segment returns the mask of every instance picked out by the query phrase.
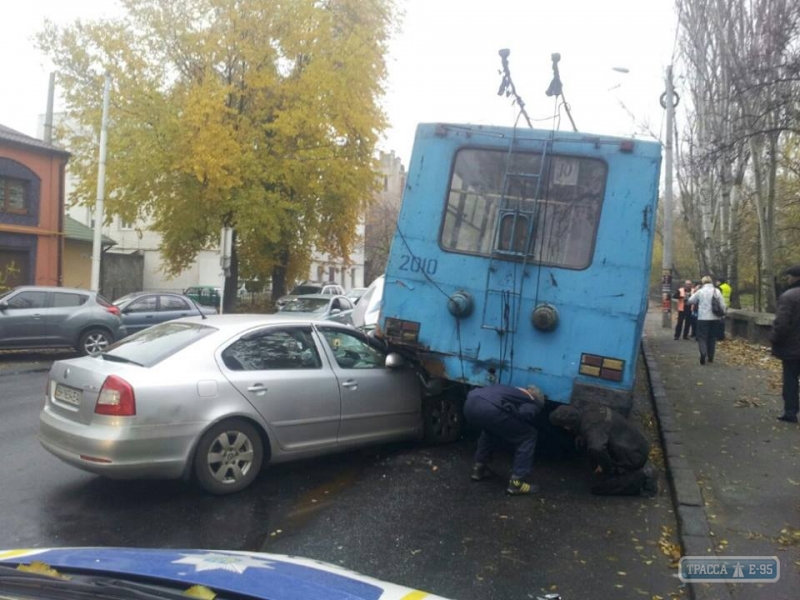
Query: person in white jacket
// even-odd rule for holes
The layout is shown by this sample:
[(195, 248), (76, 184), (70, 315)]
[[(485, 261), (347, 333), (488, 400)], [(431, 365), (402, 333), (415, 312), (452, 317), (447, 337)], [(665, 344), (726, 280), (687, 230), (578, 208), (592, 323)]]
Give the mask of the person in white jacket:
[(726, 310), (724, 299), (720, 291), (716, 289), (710, 276), (704, 276), (701, 280), (702, 286), (687, 300), (690, 305), (697, 304), (698, 308), (697, 338), (700, 355), (700, 364), (704, 365), (707, 359), (709, 363), (714, 362), (718, 323), (722, 317), (715, 315), (712, 308), (713, 299), (716, 295), (723, 311)]

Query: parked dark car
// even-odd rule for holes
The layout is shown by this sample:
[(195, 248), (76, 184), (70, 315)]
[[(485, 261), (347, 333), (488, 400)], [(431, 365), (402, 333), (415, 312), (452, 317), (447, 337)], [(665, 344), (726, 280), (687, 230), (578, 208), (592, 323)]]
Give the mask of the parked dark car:
[(216, 309), (200, 305), (188, 297), (179, 294), (148, 292), (136, 292), (122, 297), (115, 301), (114, 305), (120, 310), (122, 319), (126, 327), (128, 335), (135, 333), (155, 324), (183, 317), (216, 314)]
[(94, 291), (58, 287), (20, 286), (0, 296), (0, 348), (6, 349), (29, 348), (74, 348), (82, 355), (99, 353), (115, 341), (124, 337), (126, 332), (120, 316), (120, 310)]

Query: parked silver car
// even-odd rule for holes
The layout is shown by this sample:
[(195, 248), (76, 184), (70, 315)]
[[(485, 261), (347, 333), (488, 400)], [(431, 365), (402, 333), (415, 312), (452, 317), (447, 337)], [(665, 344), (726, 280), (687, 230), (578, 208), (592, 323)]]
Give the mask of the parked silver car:
[(151, 292), (135, 292), (122, 297), (114, 301), (114, 305), (120, 310), (122, 319), (128, 335), (135, 333), (153, 325), (182, 317), (217, 314), (216, 308), (203, 306), (183, 295), (171, 293)]
[(289, 301), (297, 296), (314, 295), (318, 294), (328, 296), (341, 295), (345, 295), (345, 291), (340, 285), (333, 283), (326, 283), (306, 281), (293, 288), (289, 294), (282, 296), (277, 300), (276, 305), (279, 309)]
[[(169, 321), (130, 336), (97, 356), (55, 362), (50, 372), (46, 403), (40, 415), (40, 442), (49, 452), (77, 468), (114, 478), (176, 478), (194, 476), (203, 488), (214, 494), (233, 493), (250, 485), (263, 464), (283, 462), (391, 440), (418, 438), (427, 433), (422, 418), (429, 413), (417, 372), (400, 355), (387, 352), (380, 343), (346, 325), (279, 315), (225, 315)], [(434, 442), (441, 426), (441, 413), (432, 416)]]
[(330, 320), (347, 324), (352, 324), (351, 316), (355, 305), (346, 296), (333, 296), (318, 294), (293, 297), (278, 310), (282, 313), (292, 313), (299, 317), (304, 316), (311, 318)]
[(101, 296), (88, 290), (58, 287), (20, 286), (0, 296), (0, 348), (58, 348), (73, 347), (81, 354), (94, 354), (107, 348), (110, 344), (126, 335), (126, 331), (120, 317), (120, 311)]

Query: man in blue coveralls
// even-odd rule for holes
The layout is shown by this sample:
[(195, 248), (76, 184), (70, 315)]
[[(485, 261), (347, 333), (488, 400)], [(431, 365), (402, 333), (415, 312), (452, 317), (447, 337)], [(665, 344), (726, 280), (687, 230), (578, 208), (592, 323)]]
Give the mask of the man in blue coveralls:
[(509, 496), (524, 495), (539, 492), (539, 486), (525, 481), (531, 471), (538, 433), (533, 424), (535, 418), (544, 406), (544, 396), (536, 386), (521, 388), (498, 384), (475, 389), (468, 393), (464, 408), (464, 415), (468, 421), (482, 430), (478, 443), (471, 479), (478, 482), (490, 475), (487, 466), (495, 447), (500, 443), (506, 442), (515, 446), (515, 452), (510, 480), (506, 492)]

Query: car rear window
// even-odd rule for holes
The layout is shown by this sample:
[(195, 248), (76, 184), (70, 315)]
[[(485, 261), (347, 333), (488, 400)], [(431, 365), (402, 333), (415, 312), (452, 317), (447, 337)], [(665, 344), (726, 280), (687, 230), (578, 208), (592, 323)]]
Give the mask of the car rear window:
[(73, 293), (67, 293), (55, 292), (53, 298), (53, 308), (72, 307), (77, 307), (83, 305), (88, 299), (88, 295)]
[(218, 330), (212, 327), (201, 324), (171, 321), (154, 326), (137, 333), (118, 342), (111, 346), (102, 354), (108, 354), (147, 367), (151, 367)]

